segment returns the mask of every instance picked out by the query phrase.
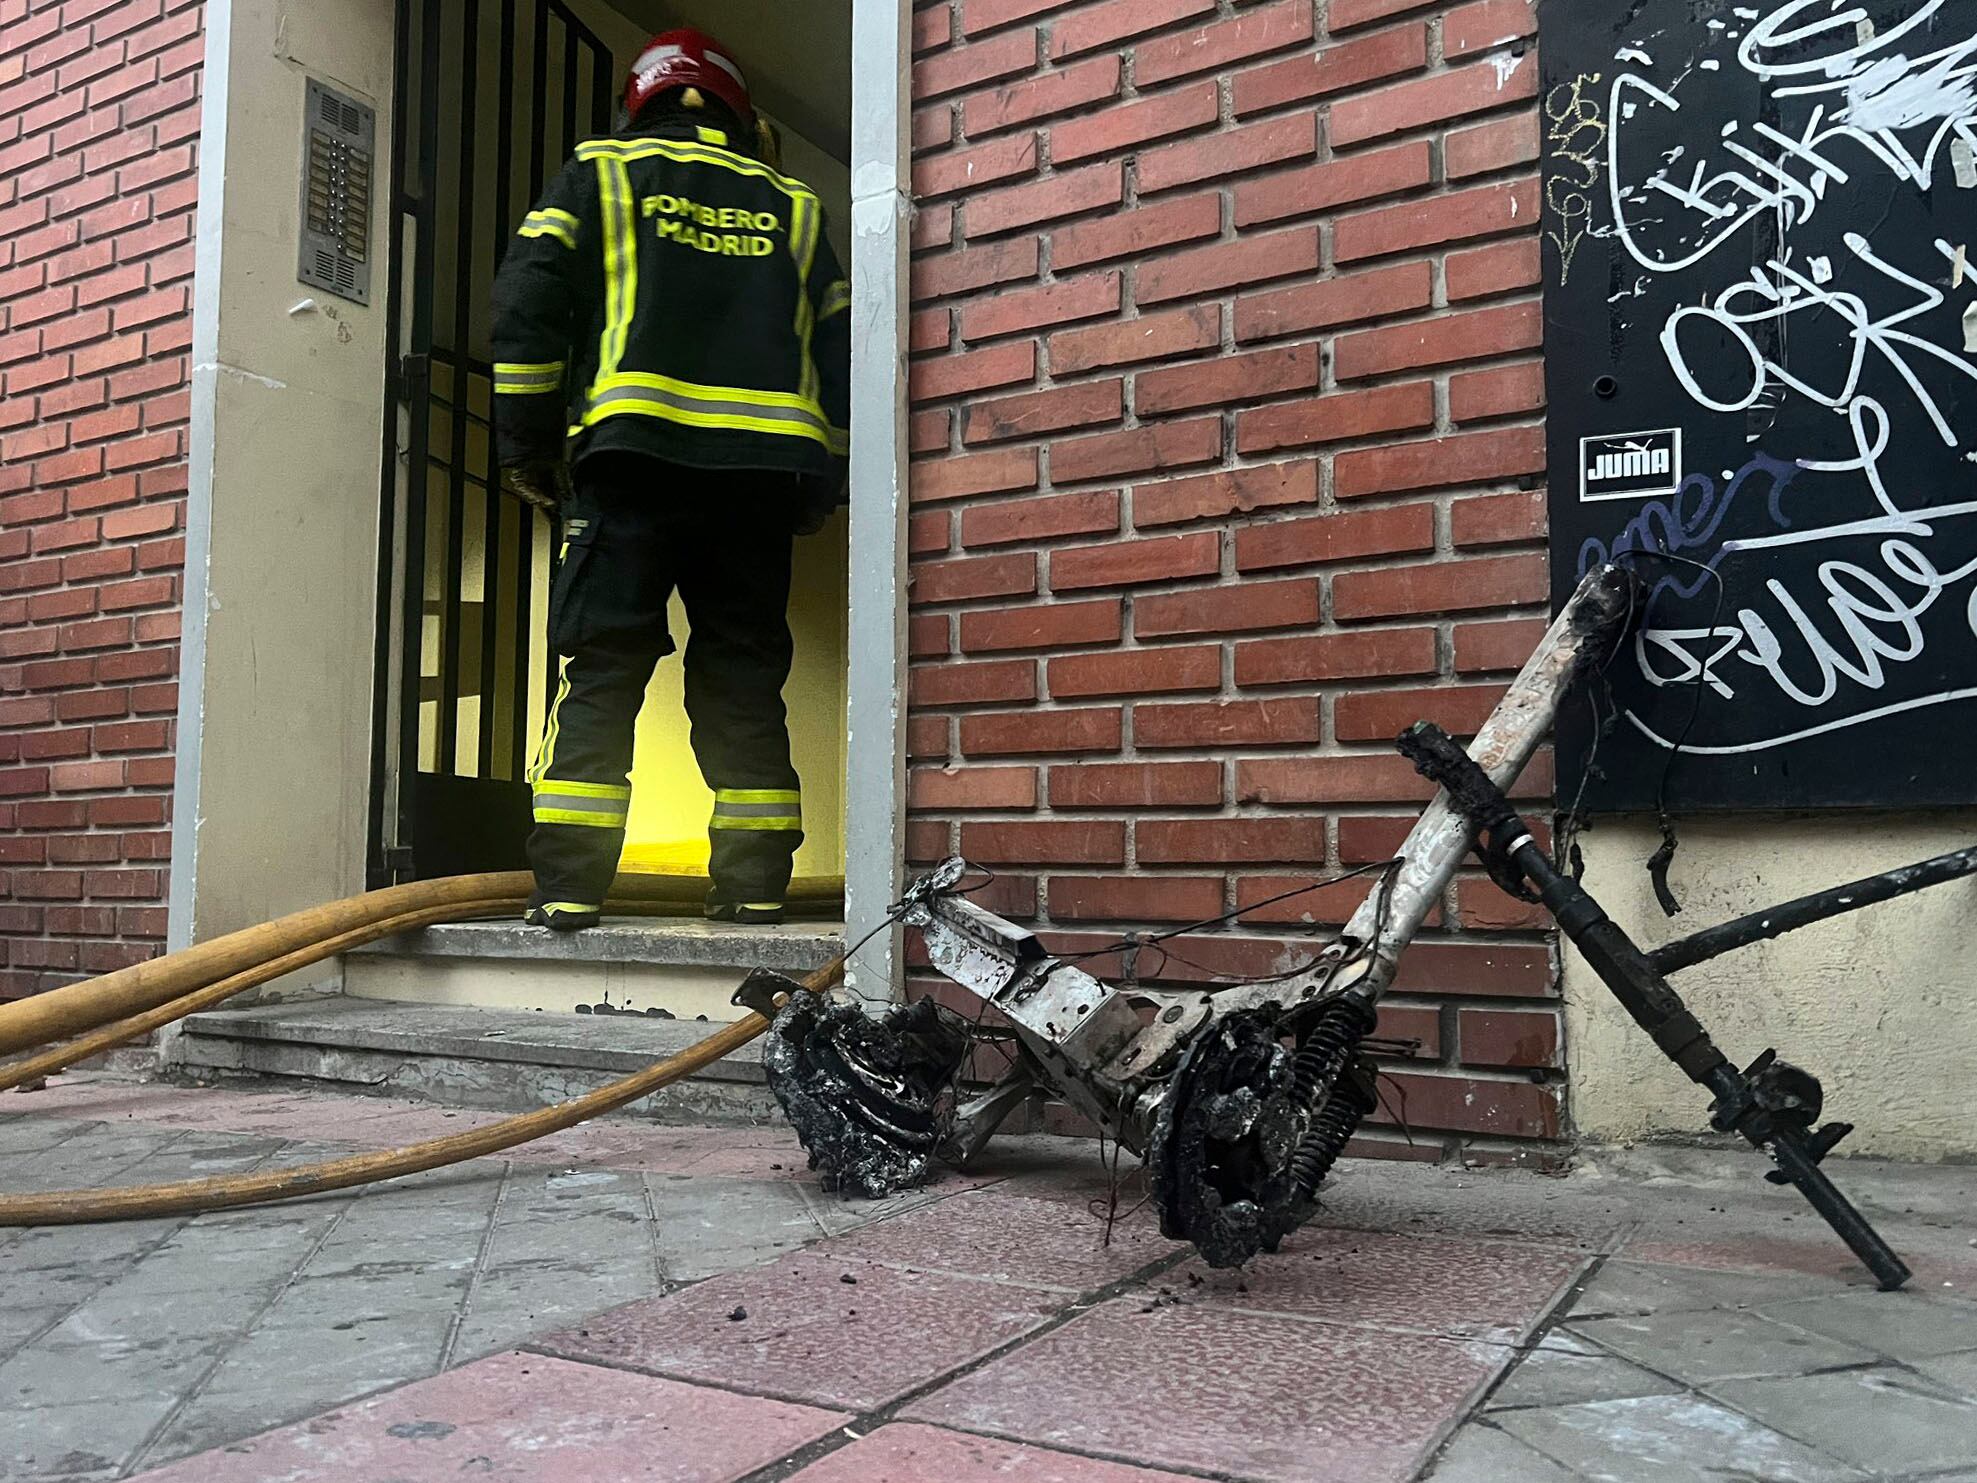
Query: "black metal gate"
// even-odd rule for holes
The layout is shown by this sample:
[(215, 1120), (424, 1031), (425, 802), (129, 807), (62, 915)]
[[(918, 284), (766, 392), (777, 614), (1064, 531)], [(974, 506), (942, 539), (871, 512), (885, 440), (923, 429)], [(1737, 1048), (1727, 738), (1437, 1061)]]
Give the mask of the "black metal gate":
[(613, 105), (613, 60), (605, 44), (557, 0), (399, 0), (393, 141), (392, 237), (385, 313), (397, 327), (384, 430), (370, 844), (372, 884), (520, 866), (529, 819), (528, 757), (549, 692), (550, 669), (540, 644), (555, 537), (549, 521), (499, 494), (491, 437), (492, 369), (488, 351), (492, 275), (521, 217), (581, 139), (607, 129)]

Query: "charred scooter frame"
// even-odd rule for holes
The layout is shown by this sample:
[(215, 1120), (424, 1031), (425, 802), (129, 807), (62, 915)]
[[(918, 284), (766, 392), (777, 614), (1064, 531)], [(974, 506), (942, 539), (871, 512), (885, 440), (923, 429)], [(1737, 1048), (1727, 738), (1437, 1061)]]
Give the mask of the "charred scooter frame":
[(1645, 956), (1535, 844), (1501, 792), (1522, 772), (1577, 677), (1621, 641), (1639, 603), (1633, 577), (1612, 566), (1588, 574), (1466, 752), (1431, 725), (1413, 728), (1399, 747), (1442, 790), (1416, 823), (1395, 862), (1337, 938), (1300, 974), (1276, 981), (1183, 992), (1112, 987), (1047, 952), (1038, 938), (956, 894), (969, 867), (954, 859), (913, 885), (896, 916), (922, 933), (934, 966), (1005, 1023), (1015, 1042), (1016, 1065), (994, 1088), (956, 1109), (950, 1091), (972, 1039), (966, 1020), (923, 999), (874, 1020), (856, 1006), (823, 1004), (764, 972), (751, 976), (736, 1001), (779, 1013), (763, 1054), (770, 1083), (818, 1167), (837, 1188), (875, 1198), (925, 1178), (930, 1158), (965, 1165), (1011, 1111), (1042, 1089), (1059, 1095), (1149, 1165), (1164, 1233), (1193, 1243), (1213, 1266), (1232, 1266), (1271, 1250), (1314, 1211), (1318, 1189), (1361, 1120), (1377, 1105), (1367, 1038), (1399, 959), (1473, 846), (1501, 885), (1545, 904), (1623, 1005), (1685, 1073), (1713, 1092), (1712, 1123), (1767, 1150), (1779, 1167), (1768, 1177), (1796, 1185), (1888, 1289), (1910, 1274), (1817, 1166), (1849, 1126), (1814, 1129), (1822, 1102), (1818, 1080), (1767, 1053), (1743, 1073), (1725, 1059), (1661, 975), (1752, 940), (1977, 870), (1975, 849), (1729, 923)]

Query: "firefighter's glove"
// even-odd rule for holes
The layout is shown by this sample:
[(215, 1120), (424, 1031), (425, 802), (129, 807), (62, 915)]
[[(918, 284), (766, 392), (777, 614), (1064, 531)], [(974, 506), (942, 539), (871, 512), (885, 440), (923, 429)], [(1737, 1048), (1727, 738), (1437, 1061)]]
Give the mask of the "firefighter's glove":
[(793, 533), (799, 536), (810, 536), (820, 533), (840, 506), (834, 495), (819, 495), (804, 499), (798, 506), (793, 522)]
[(504, 492), (547, 514), (556, 515), (571, 495), (571, 482), (567, 467), (561, 459), (536, 459), (505, 465), (501, 471), (501, 485)]

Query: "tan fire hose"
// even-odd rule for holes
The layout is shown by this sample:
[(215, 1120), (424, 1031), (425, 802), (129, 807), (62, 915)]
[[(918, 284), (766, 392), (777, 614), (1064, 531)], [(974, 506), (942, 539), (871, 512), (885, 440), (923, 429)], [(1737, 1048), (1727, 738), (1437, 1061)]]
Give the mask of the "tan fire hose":
[[(531, 881), (525, 873), (505, 873), (414, 883), (304, 911), (164, 958), (0, 1008), (0, 1046), (13, 1051), (84, 1031), (84, 1038), (0, 1069), (0, 1087), (19, 1085), (296, 970), (374, 940), (442, 922), (503, 915), (520, 908)], [(673, 1057), (579, 1098), (448, 1138), (298, 1168), (150, 1186), (0, 1198), (0, 1227), (156, 1217), (224, 1208), (352, 1187), (482, 1157), (565, 1129), (628, 1104), (699, 1070), (763, 1033), (769, 1022), (753, 1012)], [(609, 909), (668, 913), (698, 910), (704, 877), (622, 876), (614, 885)], [(795, 906), (841, 896), (841, 880), (813, 879), (793, 883), (788, 897)], [(845, 960), (840, 958), (800, 981), (810, 992), (825, 992), (843, 980)]]

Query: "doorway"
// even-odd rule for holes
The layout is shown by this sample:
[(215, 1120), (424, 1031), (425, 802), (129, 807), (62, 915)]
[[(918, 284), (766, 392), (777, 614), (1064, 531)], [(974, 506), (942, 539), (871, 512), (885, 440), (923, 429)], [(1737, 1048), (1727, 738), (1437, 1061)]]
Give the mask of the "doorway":
[[(721, 37), (743, 64), (758, 106), (782, 131), (785, 168), (818, 191), (841, 262), (849, 262), (850, 0), (619, 0), (400, 0), (392, 249), (386, 302), (399, 338), (387, 400), (371, 818), (372, 884), (520, 867), (531, 815), (527, 771), (548, 705), (555, 667), (543, 641), (556, 535), (551, 521), (498, 494), (492, 449), (491, 283), (501, 255), (523, 215), (581, 138), (608, 131), (627, 64), (654, 31), (695, 24)], [(799, 542), (790, 615), (797, 655), (786, 697), (806, 802), (806, 842), (796, 861), (799, 876), (843, 873), (846, 685), (847, 527), (842, 514), (821, 535)], [(704, 870), (711, 799), (690, 756), (677, 661), (660, 665), (639, 724), (626, 869)], [(675, 603), (674, 635), (688, 626)]]

